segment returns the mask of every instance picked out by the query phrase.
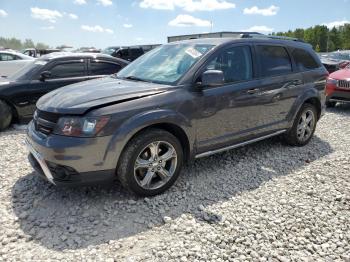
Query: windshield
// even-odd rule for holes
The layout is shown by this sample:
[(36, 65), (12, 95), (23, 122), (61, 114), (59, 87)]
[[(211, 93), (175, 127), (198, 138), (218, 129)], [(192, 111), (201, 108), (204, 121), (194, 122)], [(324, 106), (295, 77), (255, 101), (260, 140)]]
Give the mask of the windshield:
[(18, 71), (17, 71), (13, 74), (7, 77), (8, 79), (15, 80), (29, 80), (32, 76), (35, 73), (39, 70), (45, 65), (47, 64), (47, 61), (43, 60), (35, 60), (31, 61)]
[(179, 44), (165, 45), (157, 48), (147, 53), (136, 60), (119, 72), (117, 76), (121, 78), (127, 78), (135, 80), (167, 84), (173, 84), (183, 76), (190, 68), (197, 61), (207, 52), (215, 46), (215, 45), (186, 43), (187, 44)]
[(113, 47), (109, 47), (105, 49), (101, 52), (104, 54), (112, 55), (117, 49), (118, 48)]

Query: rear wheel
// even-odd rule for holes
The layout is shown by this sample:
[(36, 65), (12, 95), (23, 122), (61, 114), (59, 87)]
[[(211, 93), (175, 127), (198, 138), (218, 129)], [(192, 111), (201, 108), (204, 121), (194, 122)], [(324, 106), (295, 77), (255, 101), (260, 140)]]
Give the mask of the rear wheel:
[(6, 101), (0, 100), (0, 131), (4, 130), (4, 129), (8, 128), (12, 120), (12, 111), (11, 107), (5, 102)]
[(306, 103), (302, 107), (298, 113), (294, 121), (292, 128), (287, 132), (285, 136), (285, 140), (289, 145), (296, 146), (303, 146), (309, 143), (315, 131), (317, 122), (317, 110), (315, 106), (311, 104)]
[(328, 101), (327, 103), (326, 101), (326, 107), (331, 108), (335, 107), (337, 103), (338, 102), (332, 102)]
[(129, 142), (121, 156), (117, 170), (118, 177), (123, 186), (139, 196), (151, 196), (159, 194), (166, 190), (175, 182), (179, 175), (183, 164), (183, 149), (178, 139), (169, 132), (159, 129), (148, 129), (138, 135)]

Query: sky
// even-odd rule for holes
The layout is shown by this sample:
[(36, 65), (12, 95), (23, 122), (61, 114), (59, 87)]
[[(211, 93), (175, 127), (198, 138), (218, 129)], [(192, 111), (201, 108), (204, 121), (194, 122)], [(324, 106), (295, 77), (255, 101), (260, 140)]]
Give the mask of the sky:
[(298, 28), (305, 28), (319, 24), (324, 24), (331, 27), (340, 25), (350, 21), (350, 0), (226, 0), (69, 0), (0, 0), (0, 37), (15, 37), (22, 40), (29, 38), (36, 42), (42, 42), (54, 47), (64, 44), (75, 47), (90, 46), (101, 48), (117, 45), (157, 44), (166, 43), (168, 36), (186, 34), (225, 31), (256, 31), (264, 33), (268, 33)]

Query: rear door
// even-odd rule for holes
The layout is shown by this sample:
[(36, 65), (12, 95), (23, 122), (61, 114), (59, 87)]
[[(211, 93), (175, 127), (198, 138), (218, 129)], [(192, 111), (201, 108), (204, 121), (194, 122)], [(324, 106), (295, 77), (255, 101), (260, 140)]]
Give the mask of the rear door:
[(288, 115), (297, 97), (299, 89), (303, 87), (303, 77), (301, 73), (294, 70), (290, 53), (288, 48), (284, 46), (271, 44), (255, 44), (255, 49), (258, 65), (259, 87), (256, 93), (251, 95), (255, 96), (259, 104), (261, 104), (261, 109), (263, 113), (263, 117), (258, 122), (259, 126), (264, 127), (269, 127), (272, 129), (277, 129), (286, 125)]

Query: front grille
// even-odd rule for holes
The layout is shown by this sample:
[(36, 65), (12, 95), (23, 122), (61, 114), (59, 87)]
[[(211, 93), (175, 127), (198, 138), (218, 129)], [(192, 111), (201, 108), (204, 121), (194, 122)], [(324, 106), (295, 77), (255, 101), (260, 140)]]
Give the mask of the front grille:
[(36, 111), (33, 118), (34, 122), (35, 130), (42, 133), (46, 135), (48, 135), (52, 133), (57, 122), (60, 116), (59, 114), (58, 114), (36, 110)]
[(350, 81), (344, 80), (338, 80), (338, 82), (337, 86), (341, 88), (349, 88), (350, 90)]

